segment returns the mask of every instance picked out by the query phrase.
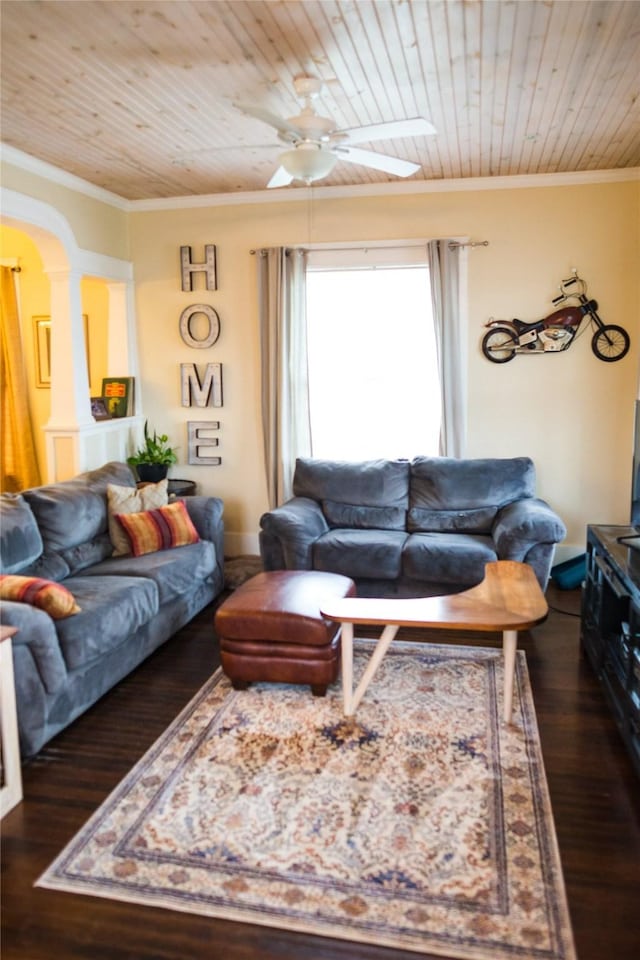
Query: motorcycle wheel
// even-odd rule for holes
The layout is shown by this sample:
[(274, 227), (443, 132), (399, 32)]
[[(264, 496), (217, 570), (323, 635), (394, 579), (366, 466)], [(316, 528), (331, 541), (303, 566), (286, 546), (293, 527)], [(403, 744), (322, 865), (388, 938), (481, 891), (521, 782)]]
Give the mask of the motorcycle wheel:
[(594, 354), (601, 360), (607, 362), (617, 361), (626, 355), (630, 346), (630, 339), (628, 334), (624, 328), (616, 325), (606, 325), (595, 332), (591, 343)]
[(483, 337), (482, 344), (482, 349), (483, 353), (487, 359), (495, 363), (505, 363), (515, 358), (516, 344), (513, 333), (508, 327), (494, 327)]

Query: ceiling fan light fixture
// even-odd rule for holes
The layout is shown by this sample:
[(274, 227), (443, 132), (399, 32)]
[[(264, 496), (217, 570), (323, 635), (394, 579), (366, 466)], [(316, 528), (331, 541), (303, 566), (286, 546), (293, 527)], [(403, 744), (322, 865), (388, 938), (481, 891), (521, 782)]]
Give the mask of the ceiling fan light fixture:
[(328, 151), (324, 151), (317, 144), (300, 144), (299, 146), (283, 153), (279, 158), (281, 166), (295, 179), (303, 180), (307, 183), (326, 177), (333, 169), (338, 159), (336, 155)]

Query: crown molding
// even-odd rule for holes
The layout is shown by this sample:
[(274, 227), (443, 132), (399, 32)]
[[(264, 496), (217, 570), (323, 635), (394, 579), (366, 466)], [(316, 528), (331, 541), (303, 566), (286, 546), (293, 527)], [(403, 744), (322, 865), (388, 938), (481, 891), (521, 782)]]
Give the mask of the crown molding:
[(622, 182), (640, 180), (640, 167), (630, 168), (526, 175), (430, 180), (407, 180), (384, 183), (343, 186), (284, 187), (277, 189), (228, 193), (139, 200), (128, 200), (8, 145), (0, 144), (0, 158), (5, 162), (127, 212), (137, 212), (268, 203), (304, 202), (311, 198), (315, 200), (388, 196), (397, 196), (469, 191), (540, 188)]
[(640, 168), (626, 168), (622, 169), (561, 173), (422, 181), (406, 181), (375, 184), (327, 187), (289, 187), (267, 190), (169, 198), (154, 200), (130, 201), (130, 211), (147, 211), (250, 204), (293, 202), (328, 199), (413, 195), (467, 191), (539, 188), (558, 186), (569, 186), (640, 180)]
[(121, 210), (127, 211), (131, 202), (103, 188), (96, 186), (81, 178), (69, 173), (58, 167), (8, 145), (3, 143), (0, 146), (0, 160), (16, 167), (23, 171), (37, 175), (51, 182), (70, 189), (102, 202), (109, 204)]

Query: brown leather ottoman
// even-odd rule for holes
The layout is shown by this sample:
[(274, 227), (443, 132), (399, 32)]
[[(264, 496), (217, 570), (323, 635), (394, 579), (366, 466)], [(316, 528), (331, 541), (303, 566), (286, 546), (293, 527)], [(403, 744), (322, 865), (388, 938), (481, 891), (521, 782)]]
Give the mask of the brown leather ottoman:
[(245, 689), (251, 681), (268, 681), (310, 685), (314, 696), (325, 696), (328, 685), (337, 679), (340, 662), (340, 625), (324, 619), (320, 612), (321, 605), (331, 599), (355, 596), (355, 583), (345, 576), (321, 571), (283, 571), (262, 572), (241, 585), (217, 610), (214, 623), (220, 642), (222, 668), (236, 689)]

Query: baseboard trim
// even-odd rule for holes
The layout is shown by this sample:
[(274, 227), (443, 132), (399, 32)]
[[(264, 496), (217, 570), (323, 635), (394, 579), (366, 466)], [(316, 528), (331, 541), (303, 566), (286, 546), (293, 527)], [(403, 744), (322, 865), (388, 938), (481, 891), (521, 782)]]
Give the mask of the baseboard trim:
[(225, 557), (235, 557), (245, 555), (260, 555), (258, 534), (245, 533), (230, 531), (225, 531), (224, 538)]

